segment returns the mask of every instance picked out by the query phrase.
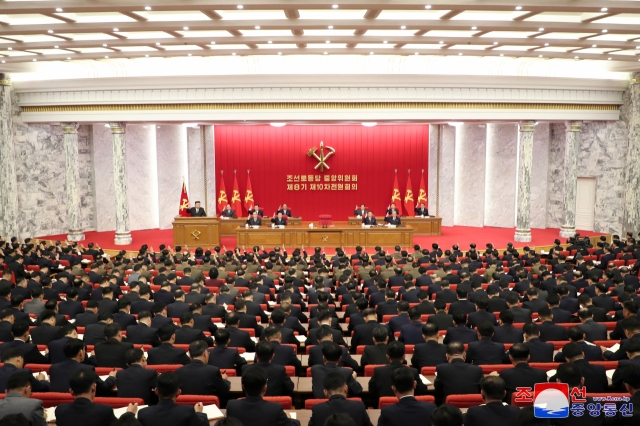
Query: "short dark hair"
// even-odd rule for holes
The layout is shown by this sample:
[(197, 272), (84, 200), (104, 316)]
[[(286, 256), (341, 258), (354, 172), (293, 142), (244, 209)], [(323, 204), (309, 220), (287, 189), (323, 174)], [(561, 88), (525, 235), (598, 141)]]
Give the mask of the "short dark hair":
[(208, 349), (208, 346), (206, 342), (202, 340), (197, 340), (192, 342), (191, 342), (189, 346), (189, 353), (191, 358), (194, 358), (202, 356)]
[(180, 377), (174, 372), (164, 372), (158, 376), (157, 381), (157, 389), (158, 395), (160, 399), (172, 399), (178, 392), (180, 388)]
[(69, 379), (69, 383), (72, 394), (75, 396), (89, 392), (94, 384), (98, 381), (99, 377), (95, 371), (91, 369), (78, 369), (72, 373)]
[(106, 338), (108, 339), (114, 337), (121, 331), (121, 327), (119, 323), (115, 322), (106, 325), (104, 329), (104, 333)]
[(271, 341), (265, 340), (259, 342), (256, 346), (256, 356), (260, 362), (270, 362), (275, 352), (275, 347)]
[(432, 426), (462, 426), (463, 422), (463, 416), (461, 411), (458, 407), (448, 404), (443, 404), (432, 412), (431, 418)]
[(172, 323), (168, 323), (163, 325), (158, 329), (158, 336), (161, 342), (166, 342), (170, 340), (171, 338), (175, 333), (175, 325)]
[(394, 341), (389, 343), (387, 347), (387, 355), (393, 360), (398, 360), (402, 358), (405, 354), (405, 347), (404, 343), (398, 341)]
[(563, 383), (567, 383), (570, 388), (579, 386), (582, 377), (582, 373), (579, 367), (572, 363), (561, 363), (557, 369), (556, 377)]
[(29, 329), (29, 323), (25, 321), (17, 321), (19, 322), (14, 322), (14, 323), (11, 328), (12, 335), (15, 337), (19, 337), (24, 335)]
[(346, 383), (346, 379), (340, 372), (336, 371), (332, 371), (325, 375), (323, 381), (323, 385), (324, 389), (330, 391), (334, 391), (342, 389)]
[(223, 345), (227, 344), (230, 338), (230, 336), (229, 331), (223, 328), (219, 328), (215, 333), (214, 336), (215, 342), (217, 346)]
[(19, 371), (12, 374), (9, 378), (5, 388), (7, 393), (11, 390), (21, 389), (31, 384), (33, 377), (34, 376), (27, 371)]
[(571, 342), (563, 346), (562, 351), (562, 353), (565, 358), (566, 359), (570, 359), (574, 358), (583, 354), (583, 351), (579, 344), (575, 342)]
[(523, 343), (514, 343), (509, 349), (509, 354), (514, 360), (519, 361), (527, 361), (530, 354), (530, 350), (528, 346)]
[(571, 341), (578, 341), (583, 340), (584, 336), (584, 332), (580, 327), (576, 326), (573, 326), (568, 328), (566, 332), (568, 337)]
[(494, 333), (494, 326), (488, 321), (483, 321), (478, 325), (477, 329), (480, 336), (485, 337), (491, 337)]
[(70, 339), (64, 344), (63, 351), (64, 355), (68, 358), (73, 358), (77, 356), (81, 350), (85, 350), (85, 345), (83, 341), (79, 339)]
[(16, 348), (10, 348), (6, 350), (2, 353), (2, 362), (6, 362), (8, 360), (20, 357), (24, 359), (24, 355), (23, 351), (19, 348), (15, 347)]
[(415, 379), (411, 369), (407, 368), (397, 368), (392, 372), (391, 379), (393, 385), (399, 393), (404, 393), (410, 391), (414, 389), (414, 385)]
[(243, 388), (245, 392), (248, 396), (259, 396), (266, 385), (268, 377), (266, 371), (262, 368), (256, 365), (252, 365), (246, 369), (242, 375), (241, 381)]
[(340, 346), (333, 342), (324, 345), (322, 349), (323, 356), (325, 357), (327, 361), (331, 362), (335, 362), (337, 363), (340, 359), (342, 355), (342, 351)]
[(506, 385), (505, 381), (501, 378), (497, 376), (486, 376), (480, 380), (480, 386), (482, 391), (484, 391), (488, 398), (496, 400), (501, 400), (505, 397)]
[(460, 342), (452, 342), (447, 345), (446, 351), (447, 355), (461, 355), (465, 352), (465, 348), (463, 344)]
[(130, 365), (141, 361), (144, 356), (144, 351), (140, 348), (132, 348), (134, 349), (129, 349), (125, 354), (125, 361), (127, 365)]
[(387, 338), (389, 335), (389, 331), (387, 327), (383, 325), (379, 325), (381, 326), (376, 326), (373, 331), (373, 336), (374, 342), (384, 342)]
[(335, 413), (328, 417), (325, 421), (324, 426), (356, 426), (356, 423), (353, 418), (349, 415), (345, 413)]

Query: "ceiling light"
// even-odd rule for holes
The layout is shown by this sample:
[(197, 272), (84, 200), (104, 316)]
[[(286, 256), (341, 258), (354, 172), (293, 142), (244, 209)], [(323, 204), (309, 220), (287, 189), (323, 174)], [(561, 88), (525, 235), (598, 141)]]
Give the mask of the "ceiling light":
[(334, 28), (331, 24), (330, 26), (329, 24), (328, 29), (333, 29)]
[(103, 47), (107, 47), (108, 45), (107, 44), (103, 44)]
[(605, 12), (608, 11), (608, 8), (604, 7), (602, 9), (601, 7), (601, 12)]
[(539, 55), (539, 58), (542, 58), (543, 56), (544, 55)]
[(406, 26), (404, 25), (403, 24), (400, 28), (404, 30), (405, 28), (406, 30)]
[(470, 28), (473, 30), (477, 30), (477, 28), (478, 27), (474, 26)]
[(33, 62), (37, 62), (37, 59), (33, 59)]
[(56, 8), (56, 12), (63, 12), (63, 9), (61, 8)]
[(269, 39), (268, 44), (272, 44), (272, 41), (270, 40)]
[(606, 33), (609, 31), (607, 29), (603, 29), (602, 32), (602, 33)]
[(149, 6), (145, 6), (145, 10), (149, 11), (149, 10), (153, 9)]
[(286, 123), (282, 122), (274, 122), (269, 124), (271, 125), (269, 126), (276, 127), (282, 127), (286, 126)]
[(189, 52), (188, 56), (192, 56), (191, 52), (190, 54)]
[(464, 123), (462, 122), (448, 122), (447, 124), (450, 126), (456, 127), (464, 125)]
[(147, 54), (145, 54), (145, 57), (149, 57), (149, 55)]
[(69, 57), (67, 57), (67, 60), (71, 60), (71, 58)]
[(443, 41), (439, 41), (439, 44), (443, 44), (444, 42)]
[(118, 28), (114, 28), (113, 30), (114, 32), (118, 32), (120, 30)]
[(12, 47), (9, 47), (8, 50), (11, 50), (9, 51), (13, 50)]
[(336, 4), (332, 5), (333, 10), (334, 9), (337, 9), (339, 6)]
[(108, 59), (110, 57), (108, 56), (104, 56), (105, 59)]
[(260, 28), (260, 26), (255, 26), (254, 28), (257, 30), (261, 29)]
[(499, 55), (502, 57), (505, 55), (502, 53)]
[(522, 8), (522, 6), (516, 6), (515, 10), (521, 10)]
[(386, 44), (389, 42), (386, 40), (384, 40), (383, 43)]
[(243, 9), (243, 5), (237, 5), (237, 9)]
[(367, 127), (373, 127), (377, 125), (377, 122), (361, 122), (362, 126)]
[(549, 43), (545, 43), (545, 46), (549, 46)]
[(105, 124), (105, 127), (108, 128), (111, 126), (109, 124)]
[(575, 59), (579, 59), (579, 56), (575, 56), (574, 60)]
[(282, 55), (282, 52), (278, 52), (278, 55)]
[(612, 60), (613, 59), (609, 57), (608, 60)]
[(497, 45), (499, 43), (497, 42), (493, 42), (493, 45)]
[(162, 44), (158, 42), (154, 43), (157, 45), (155, 46), (159, 46)]
[(375, 52), (370, 52), (370, 55), (373, 55), (374, 53)]
[(214, 41), (212, 41), (211, 44), (216, 44), (216, 42)]
[(53, 47), (56, 48), (56, 49), (60, 47), (56, 45), (56, 46)]
[(189, 29), (190, 28), (186, 26), (184, 27), (183, 28), (184, 31), (188, 31)]
[(425, 9), (431, 9), (432, 6), (430, 5), (425, 5)]
[(458, 53), (458, 56), (462, 56), (463, 54), (462, 53)]
[(232, 55), (234, 56), (237, 54), (234, 52), (232, 52)]
[(6, 63), (6, 61), (4, 60), (2, 60), (2, 63)]
[(419, 55), (419, 52), (415, 52), (414, 55)]
[(544, 28), (539, 28), (538, 31), (542, 32), (543, 30), (544, 32)]
[(329, 52), (324, 52), (325, 55), (329, 54), (327, 53)]
[(331, 42), (328, 40), (327, 40), (324, 42), (328, 44)]

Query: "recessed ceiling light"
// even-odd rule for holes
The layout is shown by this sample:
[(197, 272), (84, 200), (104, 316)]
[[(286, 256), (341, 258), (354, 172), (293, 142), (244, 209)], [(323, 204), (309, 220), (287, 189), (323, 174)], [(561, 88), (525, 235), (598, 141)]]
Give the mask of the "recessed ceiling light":
[(609, 57), (608, 60), (612, 60), (613, 59)]
[(105, 124), (104, 127), (108, 128), (111, 126), (109, 124)]
[(473, 30), (477, 30), (477, 28), (478, 27), (474, 26), (470, 28)]
[(330, 40), (326, 40), (325, 43), (328, 44), (330, 43)]
[(386, 40), (384, 40), (383, 43), (386, 44), (389, 42)]
[(522, 6), (516, 6), (515, 10), (521, 10), (522, 8)]
[(278, 127), (282, 127), (286, 126), (286, 123), (280, 122), (274, 122), (269, 124), (271, 125), (269, 126)]
[(257, 30), (261, 29), (260, 28), (260, 26), (255, 26), (254, 28)]
[(543, 29), (542, 27), (537, 30), (540, 31), (540, 32), (545, 30), (544, 29), (544, 27)]
[(574, 60), (575, 59), (579, 59), (579, 56), (575, 56)]
[(414, 55), (419, 55), (419, 52), (415, 52)]
[(327, 53), (329, 52), (324, 52), (325, 55), (329, 54)]
[(278, 55), (282, 55), (282, 52), (278, 52)]
[(114, 32), (118, 32), (120, 30), (118, 28), (114, 28), (113, 30)]
[(272, 44), (272, 41), (270, 40), (269, 39), (268, 44)]
[(598, 46), (595, 44), (591, 46), (593, 47), (591, 48), (595, 48)]
[(336, 4), (332, 5), (333, 10), (334, 9), (337, 9), (339, 6)]
[(439, 44), (443, 44), (444, 42), (443, 41), (439, 41)]
[(505, 55), (502, 53), (499, 55), (502, 57)]
[(405, 28), (406, 30), (406, 26), (404, 25), (403, 24), (400, 28), (404, 30)]
[(106, 44), (101, 45), (104, 47), (105, 47), (109, 46)]
[(33, 59), (33, 62), (37, 62), (37, 59)]
[(190, 54), (189, 52), (188, 56), (192, 56), (191, 52)]
[(14, 49), (11, 47), (9, 47), (8, 50), (10, 50), (10, 51)]
[(462, 56), (463, 54), (462, 53), (458, 53), (458, 56)]
[(63, 9), (61, 8), (56, 8), (56, 12), (63, 12)]
[(609, 31), (607, 29), (603, 29), (602, 32), (602, 33), (606, 33)]
[(232, 52), (232, 55), (234, 56), (237, 54), (234, 52)]
[(6, 63), (6, 61), (4, 60), (0, 61), (3, 63)]
[(636, 49), (640, 49), (640, 46), (637, 46)]
[(149, 10), (153, 9), (149, 6), (145, 6), (145, 10), (149, 11)]
[(361, 122), (362, 126), (367, 127), (373, 127), (377, 125), (377, 122)]
[(149, 57), (149, 55), (147, 54), (145, 54), (145, 57)]
[(52, 34), (54, 31), (52, 30), (48, 30), (48, 33)]
[(211, 44), (216, 44), (216, 42), (214, 41), (212, 41)]
[(493, 45), (497, 45), (499, 43), (497, 42), (493, 42)]
[(184, 31), (188, 31), (189, 29), (190, 28), (186, 26), (184, 27), (183, 28)]
[(69, 57), (67, 57), (67, 60), (71, 60), (71, 58)]
[(605, 12), (608, 11), (608, 8), (604, 7), (602, 9), (601, 7), (601, 12)]
[(159, 46), (162, 44), (158, 42), (154, 43), (157, 45), (155, 46)]
[(542, 58), (543, 56), (544, 55), (539, 55), (539, 58)]
[(237, 5), (237, 9), (243, 9), (243, 5)]
[(370, 52), (370, 55), (373, 55), (374, 53), (375, 52)]
[(107, 59), (110, 57), (108, 56), (103, 57), (106, 59)]
[(425, 5), (425, 9), (431, 9), (432, 6), (430, 5)]
[(53, 47), (56, 48), (56, 49), (60, 47), (56, 45), (56, 46)]
[(334, 28), (331, 24), (330, 26), (329, 24), (328, 29), (333, 29)]
[(545, 46), (549, 46), (549, 43), (545, 43)]

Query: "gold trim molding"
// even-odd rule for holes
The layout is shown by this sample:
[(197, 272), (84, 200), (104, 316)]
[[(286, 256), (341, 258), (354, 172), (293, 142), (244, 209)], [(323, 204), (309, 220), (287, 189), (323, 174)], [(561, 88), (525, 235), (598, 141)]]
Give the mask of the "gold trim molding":
[(10, 86), (11, 84), (11, 80), (9, 79), (0, 79), (0, 86)]
[(78, 112), (113, 111), (140, 111), (215, 110), (219, 111), (228, 110), (364, 110), (403, 109), (436, 110), (441, 109), (452, 110), (456, 109), (463, 110), (560, 110), (593, 111), (615, 111), (619, 109), (619, 105), (609, 104), (519, 103), (467, 103), (445, 102), (292, 102), (290, 103), (188, 103), (166, 104), (109, 104), (87, 105), (57, 105), (23, 106), (22, 111), (28, 113)]

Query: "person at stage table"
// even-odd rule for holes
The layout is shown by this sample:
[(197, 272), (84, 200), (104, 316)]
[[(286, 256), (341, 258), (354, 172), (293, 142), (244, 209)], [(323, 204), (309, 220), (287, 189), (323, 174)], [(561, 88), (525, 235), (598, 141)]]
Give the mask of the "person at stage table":
[(387, 216), (391, 216), (394, 211), (397, 215), (398, 213), (398, 211), (396, 206), (395, 203), (392, 203), (388, 209), (386, 215)]
[(207, 216), (205, 210), (201, 206), (200, 200), (195, 202), (195, 207), (190, 208), (189, 211), (192, 217), (205, 217)]
[(263, 211), (258, 204), (253, 205), (253, 209), (248, 210), (248, 215), (251, 216), (252, 216), (254, 212), (257, 212), (257, 214), (259, 217), (263, 217), (264, 215)]
[(354, 211), (354, 215), (358, 217), (362, 217), (364, 218), (367, 214), (368, 212), (365, 207), (365, 204), (361, 204), (360, 207), (361, 208), (356, 208)]
[(262, 225), (262, 221), (258, 214), (258, 210), (254, 210), (251, 216), (247, 219), (246, 223), (251, 226), (260, 226)]
[(386, 223), (390, 225), (395, 225), (397, 226), (401, 224), (401, 220), (400, 217), (397, 216), (397, 211), (393, 210), (395, 211), (392, 211), (391, 216), (387, 216), (385, 219)]
[(231, 208), (230, 204), (227, 204), (223, 210), (220, 215), (222, 217), (232, 218), (236, 218), (237, 217), (234, 209)]
[(377, 225), (377, 223), (376, 219), (371, 211), (368, 211), (365, 217), (362, 218), (362, 223), (366, 225)]
[(282, 213), (282, 215), (289, 217), (291, 217), (291, 211), (288, 207), (287, 204), (282, 204), (281, 208), (276, 212), (278, 213)]
[(287, 225), (287, 218), (283, 217), (283, 213), (280, 211), (278, 211), (277, 215), (278, 216), (272, 219), (273, 224), (278, 225)]
[(430, 214), (428, 214), (428, 210), (425, 206), (425, 203), (420, 203), (419, 207), (416, 207), (414, 210), (416, 216), (421, 216), (426, 217)]

